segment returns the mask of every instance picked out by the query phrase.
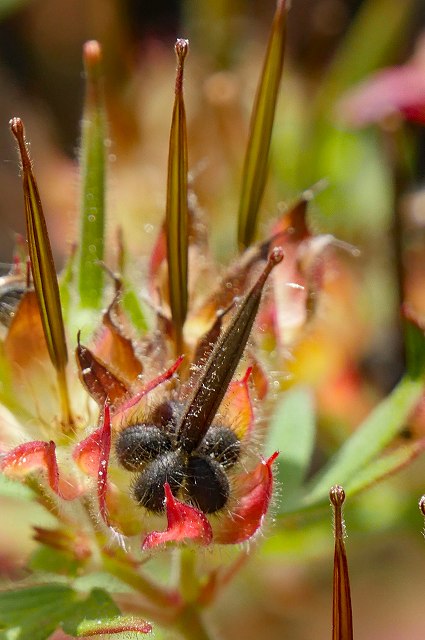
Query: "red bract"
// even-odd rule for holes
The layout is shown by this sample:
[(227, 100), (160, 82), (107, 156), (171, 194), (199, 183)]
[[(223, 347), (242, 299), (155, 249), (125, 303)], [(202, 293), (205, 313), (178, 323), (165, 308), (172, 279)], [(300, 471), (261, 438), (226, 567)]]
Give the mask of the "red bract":
[(278, 455), (277, 451), (265, 461), (260, 462), (252, 471), (239, 477), (237, 481), (238, 485), (235, 491), (237, 495), (237, 503), (232, 513), (221, 522), (214, 540), (221, 544), (234, 544), (247, 541), (259, 531), (269, 507), (273, 488), (272, 464)]
[(65, 480), (60, 476), (56, 456), (56, 446), (54, 442), (32, 441), (18, 446), (8, 453), (4, 455), (0, 463), (0, 470), (6, 475), (10, 477), (20, 477), (25, 476), (35, 471), (40, 470), (45, 472), (50, 488), (61, 498), (65, 500), (74, 500), (82, 491), (70, 482)]
[(178, 500), (172, 494), (169, 484), (165, 483), (164, 487), (165, 491), (165, 497), (167, 521), (168, 525), (166, 531), (161, 532), (155, 531), (149, 534), (142, 543), (142, 550), (148, 550), (168, 542), (185, 542), (188, 540), (204, 545), (208, 545), (212, 541), (213, 535), (211, 527), (206, 517), (201, 511)]

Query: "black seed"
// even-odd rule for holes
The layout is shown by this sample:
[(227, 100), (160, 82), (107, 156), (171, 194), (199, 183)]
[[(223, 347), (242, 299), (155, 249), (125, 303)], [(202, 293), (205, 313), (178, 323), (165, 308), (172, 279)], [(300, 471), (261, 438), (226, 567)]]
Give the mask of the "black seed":
[(121, 465), (130, 471), (137, 471), (141, 469), (145, 463), (158, 457), (158, 456), (171, 450), (172, 447), (170, 439), (163, 429), (151, 424), (141, 424), (137, 425), (133, 425), (123, 430), (118, 436), (115, 447), (117, 457)]
[(133, 495), (135, 499), (140, 505), (153, 512), (162, 512), (164, 509), (164, 497), (165, 499), (164, 485), (167, 481), (170, 486), (173, 496), (177, 494), (183, 482), (185, 474), (185, 469), (184, 460), (179, 452), (171, 452), (163, 455), (149, 463), (141, 474), (137, 478), (133, 488)]
[(178, 417), (179, 404), (168, 400), (157, 406), (151, 416), (151, 420), (153, 424), (163, 427), (168, 433), (173, 434), (175, 433)]
[(209, 456), (225, 467), (231, 467), (236, 463), (240, 456), (241, 444), (234, 431), (227, 427), (221, 426), (211, 426), (197, 451), (202, 454)]
[(230, 488), (228, 479), (223, 469), (219, 463), (209, 457), (199, 456), (190, 456), (187, 469), (186, 487), (192, 503), (205, 513), (213, 513), (224, 507), (229, 497)]

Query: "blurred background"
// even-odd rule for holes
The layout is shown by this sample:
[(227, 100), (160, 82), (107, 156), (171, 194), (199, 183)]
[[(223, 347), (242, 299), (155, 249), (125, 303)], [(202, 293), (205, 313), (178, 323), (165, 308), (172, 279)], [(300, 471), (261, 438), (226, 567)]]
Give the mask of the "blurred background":
[[(401, 377), (404, 365), (398, 311), (401, 300), (408, 301), (423, 319), (425, 313), (425, 45), (425, 4), (420, 0), (295, 0), (289, 14), (287, 55), (274, 132), (269, 180), (263, 203), (259, 237), (265, 237), (275, 219), (302, 192), (321, 180), (327, 181), (311, 204), (309, 223), (316, 232), (329, 233), (361, 250), (361, 256), (337, 249), (329, 256), (320, 318), (285, 363), (289, 387), (298, 381), (315, 388), (320, 452), (329, 456)], [(175, 64), (173, 45), (176, 37), (189, 37), (191, 54), (187, 62), (185, 88), (189, 138), (189, 160), (194, 190), (207, 218), (214, 253), (225, 264), (236, 254), (236, 216), (241, 171), (250, 113), (274, 8), (273, 0), (166, 1), (120, 0), (0, 0), (0, 262), (10, 264), (16, 233), (24, 233), (22, 197), (17, 156), (7, 124), (12, 115), (23, 117), (59, 269), (76, 237), (79, 205), (78, 145), (83, 94), (81, 47), (86, 40), (96, 38), (103, 44), (106, 95), (109, 121), (108, 218), (111, 238), (120, 224), (125, 242), (142, 273), (164, 213), (169, 125), (173, 100)], [(420, 458), (407, 470), (347, 505), (348, 549), (352, 583), (355, 632), (358, 638), (423, 639), (423, 583), (425, 551), (416, 499), (425, 491), (425, 463)], [(271, 525), (260, 552), (248, 565), (211, 613), (224, 637), (308, 640), (330, 637), (331, 585), (333, 545), (330, 517)], [(34, 511), (12, 541), (2, 539), (3, 575), (12, 575), (31, 550), (29, 525), (38, 517)], [(376, 71), (388, 67), (402, 70), (385, 94), (354, 102), (360, 82), (373, 82)], [(413, 67), (424, 80), (414, 82), (414, 110), (398, 103), (406, 73)], [(404, 438), (425, 434), (424, 417), (420, 412), (408, 424)], [(6, 506), (12, 517), (18, 517), (12, 504)]]

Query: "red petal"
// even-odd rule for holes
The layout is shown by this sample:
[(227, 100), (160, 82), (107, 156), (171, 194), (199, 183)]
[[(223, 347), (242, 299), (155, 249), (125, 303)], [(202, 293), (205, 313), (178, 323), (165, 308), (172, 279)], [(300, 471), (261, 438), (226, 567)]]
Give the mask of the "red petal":
[(211, 543), (212, 539), (212, 529), (206, 517), (201, 511), (178, 500), (172, 494), (169, 484), (165, 483), (164, 488), (165, 492), (166, 510), (168, 525), (166, 531), (161, 532), (155, 531), (149, 534), (142, 543), (142, 550), (147, 550), (169, 542), (181, 542), (187, 540), (195, 541), (203, 545), (207, 545)]
[(229, 385), (228, 390), (223, 400), (223, 405), (225, 408), (225, 417), (228, 421), (230, 426), (237, 435), (239, 439), (243, 439), (252, 429), (254, 422), (254, 418), (253, 409), (248, 386), (248, 380), (252, 372), (252, 367), (249, 367), (247, 370), (243, 379), (233, 382)]
[(10, 477), (22, 477), (36, 470), (41, 469), (46, 472), (50, 488), (60, 497), (65, 500), (72, 500), (81, 494), (81, 490), (77, 487), (73, 486), (71, 482), (63, 480), (59, 476), (59, 471), (56, 456), (56, 447), (53, 441), (48, 442), (42, 441), (32, 441), (18, 446), (3, 457), (0, 464), (0, 470)]
[(236, 507), (230, 516), (221, 522), (219, 531), (214, 536), (215, 542), (222, 544), (237, 544), (248, 540), (258, 531), (261, 526), (269, 505), (272, 493), (273, 484), (272, 465), (278, 455), (277, 451), (267, 460), (262, 462), (252, 471), (241, 477), (238, 490), (241, 494)]

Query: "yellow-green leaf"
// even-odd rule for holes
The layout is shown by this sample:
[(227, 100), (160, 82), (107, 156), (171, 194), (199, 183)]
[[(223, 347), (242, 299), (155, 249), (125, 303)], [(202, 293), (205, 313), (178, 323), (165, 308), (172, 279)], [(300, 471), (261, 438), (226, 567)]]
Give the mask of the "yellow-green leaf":
[(98, 41), (88, 41), (84, 47), (84, 60), (87, 83), (82, 125), (80, 165), (81, 171), (81, 233), (78, 286), (81, 304), (84, 308), (97, 309), (102, 306), (104, 271), (102, 264), (104, 253), (105, 209), (105, 143), (107, 130), (101, 71), (101, 49)]
[(249, 139), (244, 164), (241, 195), (238, 216), (238, 241), (241, 248), (249, 246), (254, 239), (257, 223), (258, 213), (264, 191), (267, 175), (270, 144), (276, 106), (283, 65), (286, 30), (286, 0), (278, 0), (265, 59), (257, 92), (251, 118)]
[(10, 123), (11, 130), (18, 143), (21, 158), (27, 235), (32, 274), (45, 337), (50, 358), (57, 372), (64, 425), (70, 425), (72, 421), (65, 371), (68, 359), (58, 282), (48, 233), (39, 193), (26, 145), (23, 121), (15, 116)]
[(188, 40), (178, 39), (175, 46), (178, 63), (175, 90), (175, 98), (170, 135), (169, 146), (166, 216), (167, 253), (169, 293), (171, 312), (175, 336), (176, 351), (180, 354), (182, 347), (182, 331), (187, 312), (188, 294), (187, 290), (188, 274), (188, 214), (187, 191), (187, 144), (186, 121), (183, 93), (183, 79), (184, 61), (188, 51)]

